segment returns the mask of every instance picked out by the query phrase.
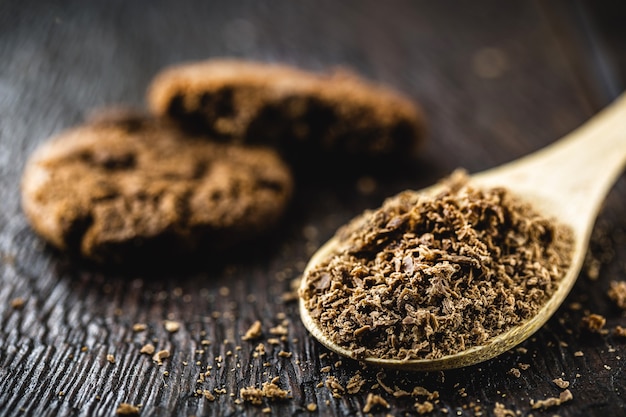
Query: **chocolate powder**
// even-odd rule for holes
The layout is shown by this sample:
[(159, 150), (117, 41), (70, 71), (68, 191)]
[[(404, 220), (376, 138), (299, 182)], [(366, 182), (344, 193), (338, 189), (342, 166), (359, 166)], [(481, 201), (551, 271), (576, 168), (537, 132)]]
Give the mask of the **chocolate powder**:
[(440, 358), (479, 345), (534, 316), (554, 292), (570, 262), (572, 235), (569, 229), (539, 214), (504, 188), (478, 189), (469, 185), (465, 174), (460, 170), (444, 181), (444, 191), (433, 197), (409, 190), (385, 201), (381, 208), (366, 212), (336, 232), (339, 243), (336, 250), (303, 277), (306, 284), (300, 294), (311, 316), (331, 341), (354, 352), (357, 358), (372, 357), (403, 360)]

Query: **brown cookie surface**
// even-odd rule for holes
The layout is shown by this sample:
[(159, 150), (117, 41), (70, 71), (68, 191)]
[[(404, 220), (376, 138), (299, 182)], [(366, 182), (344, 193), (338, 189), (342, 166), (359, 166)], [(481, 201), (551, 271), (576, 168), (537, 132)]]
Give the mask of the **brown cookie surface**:
[(237, 60), (215, 60), (173, 66), (157, 74), (148, 90), (148, 103), (154, 113), (175, 119), (188, 128), (237, 141), (271, 144), (293, 156), (309, 155), (315, 153), (368, 157), (409, 158), (415, 156), (424, 138), (424, 118), (418, 106), (405, 96), (387, 87), (367, 81), (348, 71), (341, 70), (326, 74), (318, 74), (283, 65)]
[(160, 253), (171, 255), (187, 254), (201, 247), (224, 248), (257, 236), (272, 227), (283, 213), (291, 196), (293, 185), (290, 171), (277, 154), (271, 149), (216, 143), (188, 136), (165, 121), (140, 117), (117, 117), (113, 120), (104, 119), (67, 130), (41, 145), (27, 161), (21, 184), (23, 209), (34, 230), (59, 249), (76, 252), (91, 260), (123, 262), (133, 257), (151, 256)]

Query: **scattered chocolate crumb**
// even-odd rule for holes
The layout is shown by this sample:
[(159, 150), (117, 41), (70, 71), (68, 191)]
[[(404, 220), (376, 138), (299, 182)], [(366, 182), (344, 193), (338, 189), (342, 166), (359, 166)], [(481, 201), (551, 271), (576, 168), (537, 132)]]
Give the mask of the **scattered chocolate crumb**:
[(553, 379), (553, 381), (559, 388), (564, 389), (568, 388), (570, 384), (568, 381), (566, 381), (559, 377), (560, 378)]
[(24, 299), (20, 297), (16, 297), (11, 300), (10, 303), (11, 308), (16, 309), (14, 310), (19, 310), (23, 308), (25, 304), (25, 300)]
[(617, 325), (614, 329), (614, 335), (620, 337), (626, 337), (626, 328), (623, 327), (619, 325)]
[(582, 308), (582, 304), (578, 302), (573, 302), (569, 304), (569, 308), (574, 311), (580, 311)]
[(276, 384), (279, 378), (277, 377), (269, 381), (263, 383), (261, 389), (252, 386), (240, 389), (240, 395), (243, 400), (255, 405), (261, 405), (263, 398), (267, 398), (271, 400), (282, 400), (287, 398), (289, 391), (283, 390)]
[(425, 402), (415, 402), (414, 406), (419, 415), (430, 413), (434, 410), (434, 406), (432, 402), (428, 401), (423, 401)]
[(326, 387), (331, 391), (333, 397), (336, 398), (341, 398), (344, 393), (345, 393), (345, 389), (339, 382), (336, 377), (332, 376), (330, 376), (326, 379), (325, 383)]
[(290, 303), (295, 301), (298, 300), (298, 294), (297, 290), (289, 290), (291, 291), (286, 291), (282, 293), (281, 298), (282, 302), (285, 303)]
[(532, 409), (547, 408), (560, 405), (565, 402), (569, 401), (573, 399), (573, 395), (569, 389), (566, 389), (560, 393), (559, 397), (551, 397), (544, 400), (536, 400), (538, 401), (531, 400), (530, 402)]
[(266, 353), (265, 349), (265, 345), (263, 343), (259, 343), (256, 347), (253, 353), (253, 357), (264, 356)]
[(519, 369), (517, 368), (511, 368), (508, 372), (508, 374), (512, 375), (517, 378), (519, 378), (521, 375), (521, 373)]
[(493, 412), (494, 417), (516, 417), (516, 413), (515, 412), (511, 410), (506, 408), (503, 403), (496, 402)]
[(110, 363), (115, 363), (115, 359), (114, 355), (110, 354), (107, 354), (106, 356), (106, 360)]
[(132, 327), (133, 332), (141, 332), (146, 330), (147, 328), (147, 324), (143, 323), (135, 323)]
[(412, 394), (402, 389), (400, 389), (396, 387), (396, 388), (392, 393), (392, 394), (395, 398), (399, 398), (409, 396)]
[(350, 394), (355, 394), (359, 392), (364, 384), (366, 383), (366, 381), (363, 377), (360, 372), (356, 371), (358, 372), (352, 376), (348, 381), (346, 387), (346, 391)]
[(439, 398), (439, 392), (437, 391), (432, 391), (432, 392), (425, 388), (420, 386), (415, 386), (411, 392), (411, 396), (416, 397), (425, 397), (430, 400), (434, 400), (438, 398)]
[(365, 212), (336, 233), (337, 248), (306, 273), (300, 295), (309, 314), (329, 340), (354, 352), (357, 359), (372, 357), (384, 359), (434, 359), (480, 345), (535, 315), (555, 291), (570, 261), (572, 238), (570, 230), (542, 216), (502, 188), (478, 189), (470, 185), (465, 174), (458, 172), (441, 185), (445, 189), (434, 197), (408, 190), (388, 199), (379, 209)]
[(206, 399), (210, 401), (214, 401), (215, 400), (215, 396), (212, 394), (210, 390), (204, 389), (203, 391), (202, 389), (202, 394)]
[(152, 356), (153, 361), (160, 365), (163, 363), (163, 359), (169, 358), (170, 354), (169, 350), (161, 350), (157, 352)]
[(383, 371), (379, 371), (376, 375), (376, 379), (378, 383), (379, 386), (386, 392), (390, 394), (394, 394), (394, 390), (386, 384), (383, 381), (386, 376), (384, 372)]
[(530, 364), (520, 363), (518, 363), (518, 365), (519, 369), (524, 370), (526, 370), (530, 368)]
[(242, 338), (244, 340), (251, 340), (256, 339), (262, 336), (262, 327), (261, 322), (257, 319), (250, 327), (246, 332)]
[(599, 333), (604, 333), (604, 327), (606, 323), (606, 319), (602, 315), (596, 314), (590, 314), (582, 318), (582, 323), (586, 329), (592, 332)]
[(307, 411), (312, 412), (316, 411), (317, 409), (317, 404), (313, 403), (308, 403), (306, 407)]
[(612, 281), (610, 284), (610, 288), (608, 291), (608, 295), (611, 300), (614, 301), (617, 306), (622, 309), (626, 310), (626, 281)]
[(286, 326), (281, 324), (278, 325), (269, 329), (269, 333), (273, 335), (279, 335), (279, 336), (288, 334), (288, 330)]
[(375, 407), (390, 408), (389, 404), (385, 399), (378, 395), (372, 393), (368, 393), (365, 404), (362, 411), (365, 413), (369, 413)]
[(280, 345), (280, 340), (277, 338), (268, 338), (267, 341), (269, 344), (274, 345)]
[(143, 345), (141, 349), (140, 348), (140, 353), (151, 355), (155, 352), (155, 346), (152, 344), (148, 343), (148, 344)]
[(320, 372), (325, 373), (327, 373), (331, 371), (332, 370), (331, 366), (325, 366), (321, 368), (320, 367)]
[(592, 252), (587, 252), (583, 268), (587, 276), (590, 280), (594, 281), (598, 279), (600, 274), (601, 262), (599, 259), (593, 257)]
[(140, 411), (139, 407), (126, 403), (121, 403), (116, 410), (116, 414), (119, 415), (126, 415), (128, 416), (139, 415)]
[(283, 351), (281, 350), (278, 354), (279, 357), (289, 358), (293, 356), (292, 352)]
[(176, 321), (170, 320), (166, 320), (163, 322), (165, 330), (171, 333), (177, 332), (180, 328), (180, 323)]
[(581, 351), (576, 351), (575, 353), (574, 351), (574, 356), (576, 357), (580, 357), (584, 356), (584, 353)]

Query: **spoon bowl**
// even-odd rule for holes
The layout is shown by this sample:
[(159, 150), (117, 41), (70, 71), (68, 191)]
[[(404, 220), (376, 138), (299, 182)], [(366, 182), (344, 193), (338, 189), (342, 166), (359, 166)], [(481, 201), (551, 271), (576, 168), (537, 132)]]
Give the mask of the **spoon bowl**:
[[(369, 356), (359, 359), (372, 365), (410, 370), (440, 370), (467, 366), (488, 360), (514, 347), (532, 335), (553, 315), (565, 299), (576, 281), (584, 261), (590, 237), (597, 215), (608, 192), (621, 173), (626, 163), (626, 93), (612, 104), (576, 130), (549, 146), (517, 160), (470, 176), (469, 184), (482, 188), (504, 187), (522, 201), (529, 203), (535, 211), (570, 228), (575, 236), (569, 268), (559, 282), (555, 292), (533, 317), (488, 340), (484, 344), (471, 347), (457, 353), (433, 359), (388, 359)], [(300, 314), (304, 325), (317, 340), (329, 349), (343, 356), (355, 358), (355, 353), (331, 340), (324, 332), (305, 306), (304, 300), (300, 296)], [(307, 273), (331, 256), (340, 241), (334, 236), (313, 255), (306, 266), (301, 284), (301, 293), (305, 290)], [(440, 190), (441, 185), (434, 185), (418, 192), (432, 195)]]

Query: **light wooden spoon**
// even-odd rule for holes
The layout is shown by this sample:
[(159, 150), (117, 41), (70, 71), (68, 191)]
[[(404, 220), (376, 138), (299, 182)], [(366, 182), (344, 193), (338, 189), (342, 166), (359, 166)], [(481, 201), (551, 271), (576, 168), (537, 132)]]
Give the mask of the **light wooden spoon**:
[[(503, 186), (520, 198), (530, 203), (536, 211), (572, 228), (575, 236), (571, 266), (560, 282), (556, 291), (534, 317), (507, 331), (490, 339), (486, 344), (469, 348), (461, 352), (435, 359), (420, 359), (400, 360), (366, 357), (361, 360), (373, 365), (411, 370), (441, 370), (472, 365), (492, 358), (510, 349), (525, 340), (542, 326), (555, 312), (568, 294), (578, 276), (585, 257), (591, 232), (599, 210), (606, 195), (621, 173), (626, 163), (626, 92), (612, 104), (581, 127), (548, 147), (506, 164), (471, 176), (470, 184), (485, 187)], [(330, 340), (309, 313), (302, 298), (300, 298), (300, 314), (304, 325), (315, 338), (332, 351), (347, 357), (354, 357), (354, 353)], [(320, 263), (326, 260), (337, 244), (336, 238), (332, 238), (313, 255), (304, 271), (301, 290), (305, 288), (307, 273)], [(436, 185), (420, 191), (429, 194), (437, 191), (441, 186)]]

